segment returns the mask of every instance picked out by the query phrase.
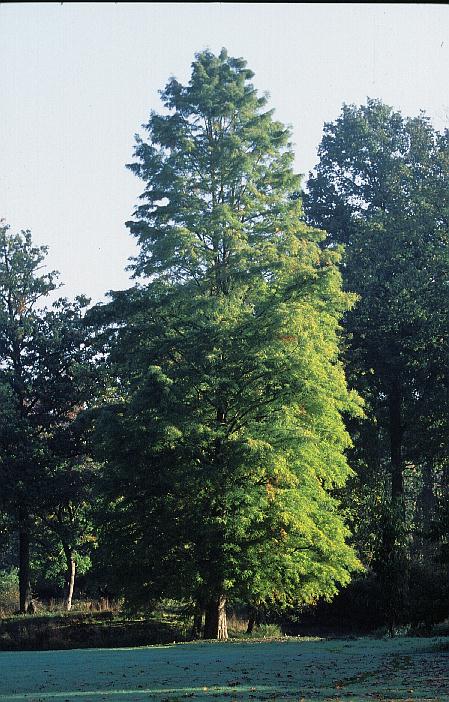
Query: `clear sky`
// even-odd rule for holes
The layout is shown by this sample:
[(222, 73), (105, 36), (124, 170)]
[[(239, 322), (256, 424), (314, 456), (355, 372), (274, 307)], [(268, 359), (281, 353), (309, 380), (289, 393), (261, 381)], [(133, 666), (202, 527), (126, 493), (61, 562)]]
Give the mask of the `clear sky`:
[(0, 214), (14, 230), (30, 229), (36, 242), (50, 246), (48, 265), (60, 271), (66, 297), (84, 292), (97, 302), (107, 290), (129, 287), (126, 263), (135, 246), (123, 222), (130, 218), (143, 186), (124, 166), (132, 159), (134, 136), (151, 111), (160, 109), (159, 91), (171, 75), (186, 83), (195, 53), (208, 47), (216, 54), (224, 45), (231, 55), (244, 57), (255, 74), (254, 85), (262, 92), (268, 91), (278, 119), (292, 126), (299, 173), (307, 173), (314, 165), (324, 122), (337, 118), (343, 102), (361, 104), (369, 97), (378, 98), (412, 117), (424, 109), (438, 130), (449, 125), (449, 5), (409, 4), (136, 3), (0, 3)]

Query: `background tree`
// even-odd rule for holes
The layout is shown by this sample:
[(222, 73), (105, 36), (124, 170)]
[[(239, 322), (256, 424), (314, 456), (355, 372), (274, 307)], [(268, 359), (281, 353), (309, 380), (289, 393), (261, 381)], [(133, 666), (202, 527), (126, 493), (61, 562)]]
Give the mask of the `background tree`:
[[(97, 468), (87, 457), (82, 455), (78, 444), (76, 455), (54, 465), (46, 474), (46, 487), (45, 496), (36, 519), (39, 540), (44, 542), (43, 552), (45, 556), (42, 570), (48, 578), (57, 579), (63, 573), (64, 593), (64, 604), (67, 611), (71, 611), (74, 592), (76, 573), (85, 574), (91, 565), (91, 554), (97, 543), (96, 530), (93, 518), (93, 507), (97, 498), (95, 489), (97, 481)], [(50, 564), (49, 551), (53, 556)]]
[(343, 272), (346, 288), (359, 294), (359, 302), (345, 317), (350, 378), (366, 402), (369, 421), (352, 427), (356, 447), (354, 457), (359, 483), (359, 534), (365, 562), (370, 561), (381, 576), (384, 587), (385, 614), (392, 627), (402, 615), (407, 602), (407, 572), (412, 548), (415, 562), (423, 561), (423, 536), (430, 528), (447, 453), (447, 447), (448, 385), (448, 336), (449, 290), (447, 283), (449, 270), (448, 243), (448, 137), (434, 131), (425, 115), (407, 120), (380, 101), (370, 100), (362, 107), (344, 105), (340, 116), (334, 123), (325, 125), (316, 171), (308, 180), (305, 207), (309, 223), (326, 229), (331, 235), (324, 245), (346, 244)]
[(102, 456), (107, 459), (104, 490), (107, 502), (113, 506), (103, 534), (120, 577), (117, 584), (132, 603), (149, 604), (166, 595), (194, 599), (198, 612), (206, 611), (204, 636), (226, 638), (225, 601), (238, 596), (250, 603), (291, 603), (332, 596), (359, 564), (345, 541), (348, 533), (330, 490), (343, 485), (350, 472), (343, 453), (349, 444), (340, 413), (357, 410), (356, 398), (349, 395), (339, 358), (339, 319), (350, 300), (341, 291), (337, 251), (318, 248), (322, 234), (305, 226), (301, 218), (300, 180), (293, 172), (289, 131), (264, 110), (266, 98), (258, 96), (244, 61), (228, 57), (224, 49), (218, 57), (207, 51), (197, 55), (187, 87), (171, 79), (161, 96), (167, 115), (152, 114), (146, 128), (148, 140), (138, 138), (132, 171), (145, 181), (145, 189), (129, 227), (141, 247), (133, 271), (150, 282), (114, 296), (110, 305), (96, 310), (96, 319), (111, 340), (110, 361), (116, 396), (98, 423)]
[(28, 230), (15, 235), (9, 234), (7, 225), (0, 229), (0, 390), (2, 398), (0, 417), (0, 478), (2, 486), (1, 498), (2, 506), (19, 533), (20, 611), (27, 612), (31, 597), (30, 570), (30, 544), (37, 516), (48, 508), (48, 478), (61, 462), (61, 441), (76, 413), (85, 403), (92, 392), (90, 354), (82, 321), (83, 309), (88, 301), (80, 297), (73, 304), (61, 298), (49, 308), (44, 307), (45, 298), (56, 289), (56, 273), (41, 273), (46, 252), (46, 247), (34, 247)]

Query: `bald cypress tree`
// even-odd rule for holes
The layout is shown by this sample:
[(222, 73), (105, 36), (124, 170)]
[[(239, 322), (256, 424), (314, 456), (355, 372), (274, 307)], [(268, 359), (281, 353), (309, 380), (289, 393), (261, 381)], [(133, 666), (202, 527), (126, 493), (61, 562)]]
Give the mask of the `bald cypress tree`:
[(116, 402), (104, 416), (102, 436), (103, 455), (108, 461), (106, 499), (114, 506), (104, 535), (126, 581), (123, 594), (139, 605), (168, 595), (190, 597), (206, 615), (204, 637), (227, 638), (225, 609), (228, 598), (238, 597), (251, 604), (292, 604), (332, 596), (359, 563), (345, 540), (349, 536), (331, 489), (343, 485), (350, 472), (344, 453), (350, 442), (340, 414), (358, 410), (357, 399), (348, 392), (339, 356), (339, 319), (351, 300), (341, 290), (337, 251), (319, 249), (322, 233), (303, 224), (299, 178), (294, 172), (289, 130), (276, 120), (251, 82), (253, 75), (242, 59), (230, 58), (224, 49), (218, 57), (207, 51), (197, 54), (188, 86), (171, 79), (161, 95), (165, 114), (152, 113), (145, 127), (146, 138), (138, 138), (131, 170), (146, 184), (129, 229), (141, 247), (132, 268), (142, 283), (131, 291), (115, 294), (111, 304), (96, 313), (106, 327), (115, 329), (109, 362), (117, 384)]

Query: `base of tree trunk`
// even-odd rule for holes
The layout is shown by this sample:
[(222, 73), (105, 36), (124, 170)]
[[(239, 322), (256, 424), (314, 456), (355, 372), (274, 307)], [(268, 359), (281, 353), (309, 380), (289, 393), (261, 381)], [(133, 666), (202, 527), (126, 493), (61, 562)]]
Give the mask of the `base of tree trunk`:
[(68, 561), (68, 567), (66, 588), (65, 607), (66, 611), (70, 611), (72, 607), (72, 601), (74, 588), (76, 568), (76, 563), (74, 559), (70, 557)]
[(191, 639), (197, 639), (201, 637), (203, 626), (203, 620), (204, 610), (201, 604), (197, 603), (195, 607), (193, 619), (193, 623), (191, 633)]
[(32, 600), (32, 594), (30, 580), (30, 536), (27, 531), (21, 530), (19, 533), (19, 583), (20, 613), (24, 614), (29, 612), (30, 604)]
[(206, 610), (204, 632), (204, 638), (209, 639), (228, 640), (226, 610), (226, 598), (224, 595), (220, 595), (217, 599), (214, 599), (209, 602)]
[(257, 608), (252, 605), (249, 609), (249, 615), (247, 629), (246, 634), (252, 634), (255, 626), (260, 624), (260, 614)]

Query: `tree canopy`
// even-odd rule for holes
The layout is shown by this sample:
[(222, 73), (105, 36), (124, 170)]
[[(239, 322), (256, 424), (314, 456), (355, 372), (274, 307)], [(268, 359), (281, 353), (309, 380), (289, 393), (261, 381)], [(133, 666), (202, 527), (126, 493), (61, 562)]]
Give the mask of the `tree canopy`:
[(250, 81), (253, 76), (242, 59), (229, 58), (224, 49), (218, 57), (207, 51), (196, 55), (189, 84), (184, 86), (172, 78), (161, 95), (166, 114), (152, 113), (146, 126), (147, 138), (137, 138), (133, 171), (146, 185), (129, 227), (141, 248), (133, 266), (135, 276), (145, 279), (137, 288), (114, 295), (112, 303), (96, 311), (97, 322), (115, 333), (110, 349), (116, 403), (109, 406), (100, 424), (103, 452), (108, 464), (108, 499), (114, 505), (105, 535), (114, 558), (130, 576), (124, 594), (142, 605), (168, 595), (185, 595), (206, 612), (205, 637), (226, 637), (224, 605), (227, 598), (239, 598), (250, 604), (309, 602), (335, 594), (338, 583), (346, 583), (359, 562), (346, 542), (348, 532), (331, 489), (343, 485), (350, 472), (344, 453), (351, 443), (342, 421), (342, 412), (359, 412), (358, 398), (348, 392), (339, 355), (339, 319), (352, 302), (341, 290), (337, 250), (319, 248), (324, 234), (305, 225), (302, 216), (299, 178), (292, 170), (293, 157), (289, 130), (276, 121)]
[[(330, 235), (325, 245), (346, 244), (343, 271), (346, 288), (359, 294), (359, 302), (347, 315), (345, 323), (348, 341), (348, 369), (351, 380), (365, 399), (369, 421), (353, 429), (360, 477), (374, 488), (368, 491), (370, 501), (377, 492), (383, 506), (383, 519), (378, 519), (379, 503), (372, 518), (381, 532), (377, 558), (378, 568), (384, 572), (386, 597), (400, 612), (407, 601), (404, 591), (404, 577), (407, 571), (405, 553), (410, 554), (411, 532), (429, 528), (432, 517), (432, 500), (444, 484), (447, 458), (448, 376), (449, 340), (447, 322), (449, 312), (448, 135), (435, 132), (426, 116), (407, 118), (379, 101), (370, 100), (363, 106), (344, 105), (338, 120), (325, 126), (316, 172), (309, 178), (306, 210), (310, 223), (327, 229)], [(424, 500), (427, 505), (427, 527), (413, 523)], [(388, 587), (394, 584), (394, 571), (403, 584), (388, 596)], [(412, 490), (413, 474), (417, 469), (422, 474)], [(366, 523), (366, 511), (361, 520)]]
[(55, 272), (41, 272), (47, 248), (33, 246), (30, 231), (11, 234), (5, 224), (0, 230), (0, 391), (2, 398), (0, 417), (0, 455), (1, 505), (19, 531), (20, 595), (20, 609), (25, 613), (31, 598), (30, 545), (37, 518), (60, 503), (62, 496), (59, 490), (61, 473), (68, 477), (67, 469), (79, 460), (83, 450), (72, 428), (74, 418), (95, 391), (94, 379), (82, 316), (87, 300), (79, 297), (73, 304), (62, 298), (45, 308), (46, 298), (57, 288)]

